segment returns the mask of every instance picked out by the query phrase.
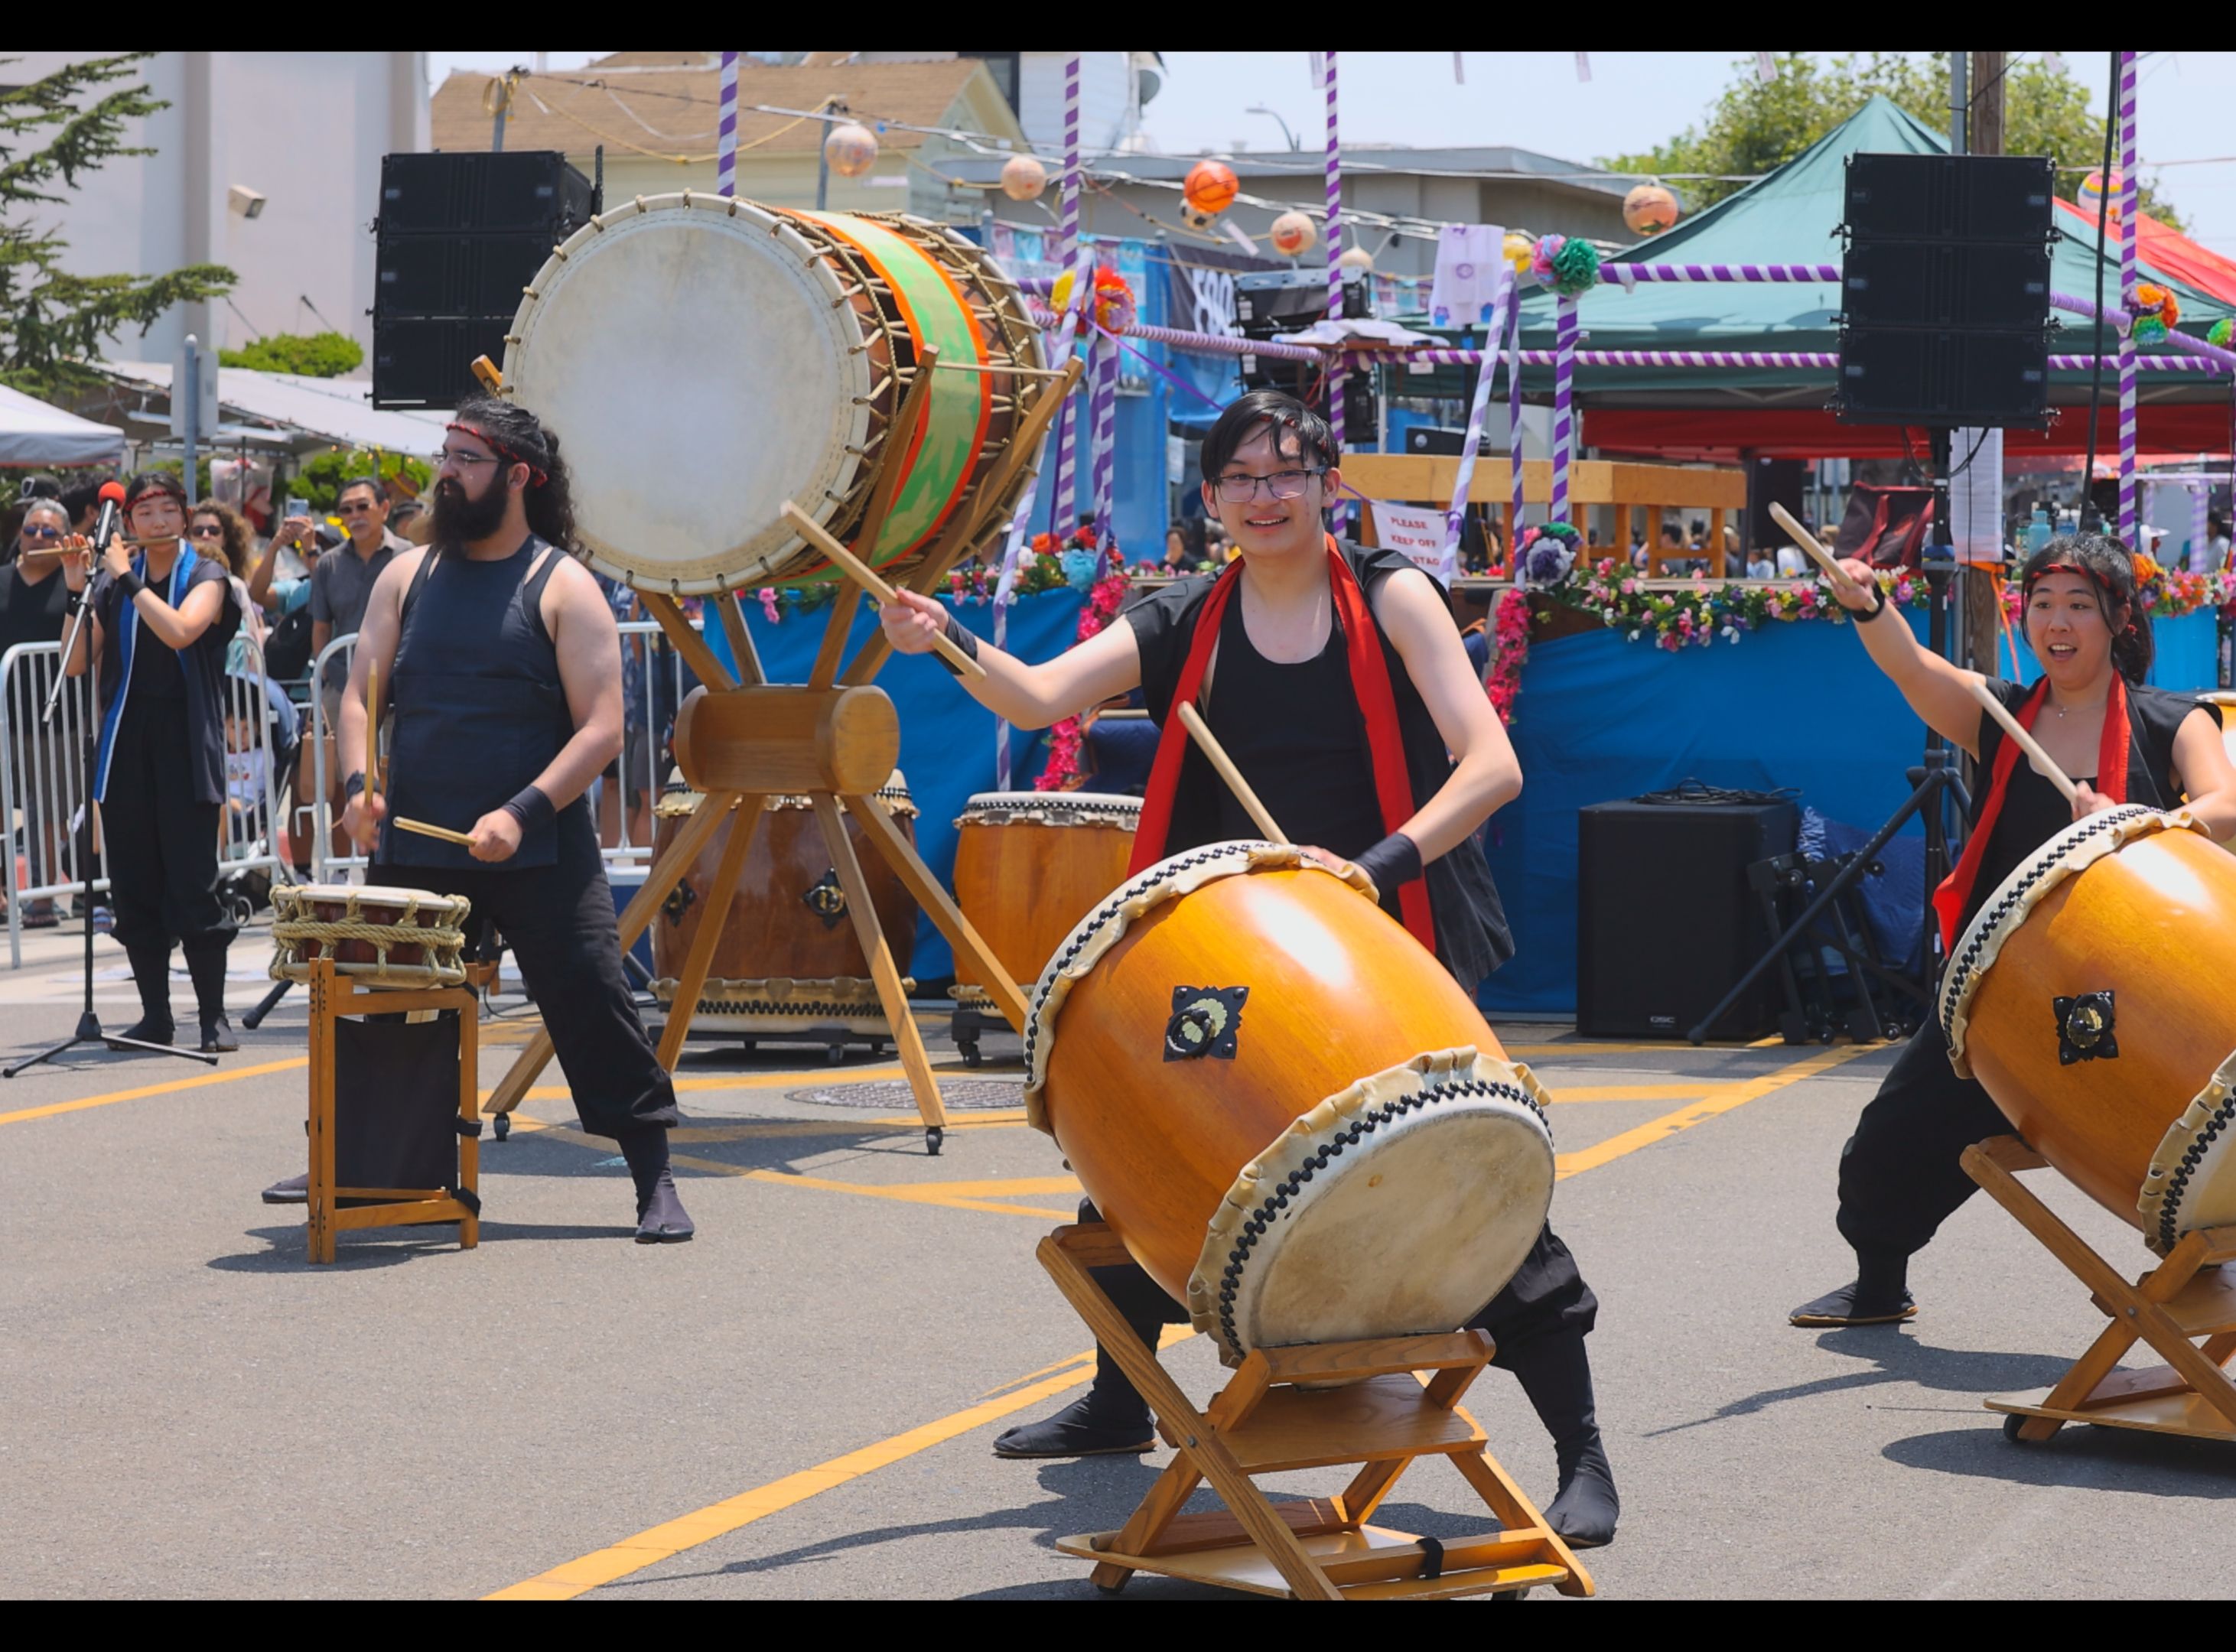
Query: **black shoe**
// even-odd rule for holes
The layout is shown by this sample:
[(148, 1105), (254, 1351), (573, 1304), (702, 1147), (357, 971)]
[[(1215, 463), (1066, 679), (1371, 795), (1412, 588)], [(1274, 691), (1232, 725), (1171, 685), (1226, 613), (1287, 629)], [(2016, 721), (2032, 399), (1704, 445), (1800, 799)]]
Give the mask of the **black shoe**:
[(108, 1041), (112, 1050), (127, 1050), (128, 1046), (117, 1042), (116, 1039), (135, 1040), (142, 1043), (168, 1046), (175, 1042), (175, 1023), (168, 1015), (159, 1020), (144, 1015), (141, 1019)]
[(1010, 1428), (996, 1438), (993, 1448), (996, 1456), (1011, 1459), (1064, 1459), (1104, 1454), (1141, 1454), (1154, 1448), (1156, 1441), (1148, 1417), (1109, 1419), (1107, 1413), (1100, 1415), (1091, 1393), (1046, 1419)]
[[(139, 944), (126, 948), (143, 1012), (141, 1020), (119, 1036), (141, 1042), (167, 1046), (174, 1043), (176, 1028), (169, 1004), (169, 943), (158, 945)], [(111, 1043), (112, 1050), (128, 1047)]]
[(307, 1202), (308, 1172), (276, 1182), (263, 1190), (262, 1202), (272, 1205), (300, 1204)]
[(1917, 1311), (1914, 1300), (1905, 1288), (1897, 1294), (1864, 1293), (1859, 1283), (1851, 1283), (1792, 1310), (1789, 1323), (1800, 1328), (1833, 1328), (1896, 1323), (1914, 1316)]
[(1502, 1354), (1502, 1363), (1515, 1374), (1555, 1446), (1559, 1469), (1555, 1497), (1543, 1511), (1549, 1526), (1574, 1549), (1602, 1547), (1615, 1537), (1620, 1512), (1619, 1499), (1595, 1415), (1595, 1402), (1588, 1357), (1582, 1332), (1562, 1329), (1530, 1338)]
[(205, 1015), (201, 1020), (201, 1039), (200, 1049), (203, 1053), (219, 1053), (236, 1052), (241, 1047), (226, 1014), (220, 1013), (213, 1017)]
[(224, 1000), (225, 975), (227, 946), (223, 940), (214, 944), (206, 939), (188, 944), (182, 949), (195, 993), (201, 1033), (201, 1051), (205, 1053), (232, 1052), (240, 1047), (227, 1019)]
[(1589, 1549), (1606, 1545), (1615, 1537), (1620, 1512), (1619, 1498), (1596, 1428), (1588, 1443), (1574, 1451), (1559, 1451), (1560, 1468), (1556, 1496), (1544, 1511), (1548, 1524), (1573, 1549)]
[(635, 1242), (640, 1244), (675, 1243), (691, 1241), (696, 1228), (683, 1208), (668, 1169), (663, 1166), (648, 1198), (640, 1198)]

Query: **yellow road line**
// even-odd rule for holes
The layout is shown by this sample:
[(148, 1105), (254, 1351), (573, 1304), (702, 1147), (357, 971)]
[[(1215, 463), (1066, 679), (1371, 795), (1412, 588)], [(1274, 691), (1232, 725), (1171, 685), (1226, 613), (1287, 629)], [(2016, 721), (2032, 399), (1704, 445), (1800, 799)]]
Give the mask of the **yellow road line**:
[(200, 1088), (306, 1066), (307, 1056), (206, 1073), (112, 1092), (0, 1114), (0, 1125), (51, 1117), (118, 1103)]
[(1555, 1103), (1625, 1102), (1684, 1098), (1715, 1095), (1738, 1083), (1694, 1083), (1645, 1084), (1593, 1086), (1549, 1085), (1549, 1098)]
[(1818, 1075), (1878, 1046), (1850, 1046), (1823, 1051), (1757, 1079), (1734, 1084), (1694, 1105), (1682, 1108), (1575, 1153), (1559, 1155), (1556, 1159), (1557, 1180), (1595, 1168), (1792, 1084)]
[[(1062, 1373), (839, 1457), (671, 1521), (483, 1597), (491, 1600), (569, 1600), (695, 1547), (1088, 1381), (1095, 1373), (1091, 1349), (1071, 1357)], [(1167, 1347), (1196, 1334), (1186, 1327), (1167, 1327), (1161, 1345)]]
[(1697, 1047), (1682, 1039), (1664, 1042), (1633, 1043), (1575, 1039), (1556, 1043), (1529, 1045), (1516, 1044), (1502, 1045), (1508, 1057), (1544, 1057), (1556, 1055), (1602, 1053), (1725, 1054), (1766, 1046), (1765, 1043), (1710, 1042)]
[[(1088, 1380), (1095, 1371), (1091, 1349), (1042, 1370), (1057, 1373), (1035, 1383), (1036, 1372), (1018, 1380), (1031, 1385), (687, 1515), (486, 1596), (490, 1599), (571, 1599), (780, 1511)], [(1708, 1098), (1576, 1154), (1560, 1156), (1558, 1178), (1577, 1175), (1796, 1082), (1813, 1077), (1878, 1046), (1849, 1046), (1820, 1052), (1756, 1079), (1731, 1085)], [(894, 1196), (897, 1190), (834, 1183), (679, 1158), (731, 1175)], [(1195, 1334), (1185, 1327), (1167, 1327), (1162, 1347)], [(965, 1203), (965, 1208), (1021, 1209)]]

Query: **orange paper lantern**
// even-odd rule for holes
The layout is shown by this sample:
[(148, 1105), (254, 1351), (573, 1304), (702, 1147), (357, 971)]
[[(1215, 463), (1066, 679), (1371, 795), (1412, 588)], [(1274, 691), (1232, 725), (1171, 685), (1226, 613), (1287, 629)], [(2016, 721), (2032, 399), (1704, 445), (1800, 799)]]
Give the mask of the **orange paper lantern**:
[(1312, 219), (1300, 211), (1291, 210), (1284, 213), (1274, 220), (1268, 233), (1270, 240), (1278, 252), (1286, 256), (1294, 257), (1311, 247), (1317, 239), (1319, 232)]
[(1183, 199), (1187, 206), (1205, 217), (1215, 216), (1231, 206), (1239, 193), (1239, 180), (1233, 170), (1223, 162), (1205, 159), (1193, 165), (1183, 180)]
[(1674, 226), (1681, 213), (1674, 193), (1657, 183), (1637, 186), (1627, 193), (1623, 206), (1623, 218), (1628, 227), (1635, 234), (1645, 238), (1657, 235)]

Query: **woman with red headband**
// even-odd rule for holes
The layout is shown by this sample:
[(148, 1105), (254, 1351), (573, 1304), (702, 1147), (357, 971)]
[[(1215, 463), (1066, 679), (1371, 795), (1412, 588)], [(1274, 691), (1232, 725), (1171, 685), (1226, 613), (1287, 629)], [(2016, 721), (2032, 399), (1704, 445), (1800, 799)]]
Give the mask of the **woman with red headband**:
[[(901, 652), (926, 652), (939, 629), (983, 663), (988, 678), (964, 685), (999, 717), (1036, 729), (1140, 685), (1164, 730), (1136, 836), (1136, 868), (1193, 847), (1261, 834), (1170, 712), (1174, 703), (1194, 702), (1275, 819), (1331, 866), (1354, 861), (1383, 892), (1383, 904), (1470, 989), (1513, 954), (1513, 943), (1476, 833), (1521, 787), (1520, 770), (1440, 591), (1402, 554), (1342, 543), (1323, 531), (1323, 513), (1341, 486), (1328, 424), (1294, 397), (1259, 390), (1230, 405), (1202, 444), (1203, 497), (1240, 551), (1222, 575), (1184, 580), (1132, 606), (1125, 619), (1053, 661), (1036, 666), (982, 645), (936, 603), (905, 592), (881, 613), (886, 636)], [(1548, 1227), (1508, 1288), (1471, 1322), (1494, 1334), (1497, 1365), (1516, 1373), (1555, 1445), (1561, 1477), (1547, 1518), (1573, 1546), (1611, 1540), (1620, 1510), (1597, 1426), (1585, 1339), (1597, 1308), (1568, 1251)], [(1089, 1394), (1049, 1419), (1009, 1430), (996, 1442), (997, 1454), (1029, 1459), (1145, 1452), (1154, 1444), (1147, 1406), (1113, 1362), (1102, 1356)], [(1131, 1265), (1096, 1273), (1147, 1345), (1188, 1314)]]
[[(1979, 767), (1963, 856), (1933, 898), (1944, 952), (2006, 878), (2072, 820), (2128, 802), (2167, 810), (2181, 803), (2220, 841), (2236, 834), (2236, 777), (2221, 739), (2217, 707), (2144, 685), (2154, 648), (2129, 552), (2111, 538), (2088, 533), (2054, 541), (2029, 560), (2021, 575), (2023, 628), (2043, 674), (2030, 688), (1988, 678), (1986, 684), (2080, 788), (2071, 804), (2026, 761), (1972, 696), (1970, 674), (1925, 648), (1900, 618), (1885, 618), (1886, 600), (1869, 567), (1845, 560), (1834, 594), (1853, 613), (1865, 648), (1927, 724), (1977, 760)], [(1976, 1188), (1959, 1162), (1964, 1147), (2009, 1127), (1982, 1085), (1955, 1072), (1937, 1019), (1912, 1038), (1859, 1118), (1840, 1162), (1838, 1230), (1858, 1253), (1857, 1280), (1792, 1312), (1795, 1326), (1831, 1327), (1900, 1321), (1917, 1311), (1906, 1282), (1907, 1262)]]

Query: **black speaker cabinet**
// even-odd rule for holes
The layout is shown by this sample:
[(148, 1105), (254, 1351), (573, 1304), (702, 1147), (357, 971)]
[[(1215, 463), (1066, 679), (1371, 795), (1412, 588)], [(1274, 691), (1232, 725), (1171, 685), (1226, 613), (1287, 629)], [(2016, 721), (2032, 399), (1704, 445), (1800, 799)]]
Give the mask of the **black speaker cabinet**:
[(530, 232), (473, 236), (401, 236), (385, 239), (377, 247), (376, 312), (383, 319), (503, 317), (508, 323), (517, 311), (523, 291), (550, 255), (554, 242), (546, 233)]
[(1902, 327), (1851, 327), (1843, 332), (1838, 407), (1840, 418), (1851, 422), (1941, 426), (2045, 427), (2049, 419), (2048, 331), (2027, 332), (1990, 330), (1944, 331)]
[(470, 369), (473, 359), (484, 354), (501, 367), (505, 352), (504, 337), (512, 315), (470, 319), (375, 318), (372, 364), (377, 406), (452, 409), (467, 398), (484, 392)]
[(531, 231), (560, 239), (588, 221), (592, 211), (592, 184), (557, 151), (516, 150), (492, 154), (475, 152), (391, 154), (383, 157), (378, 232), (382, 236), (414, 233), (474, 234)]
[[(1579, 815), (1579, 910), (1576, 996), (1578, 1033), (1589, 1038), (1683, 1039), (1774, 940), (1746, 883), (1746, 868), (1753, 862), (1793, 851), (1799, 813), (1791, 801), (1763, 804), (1655, 803), (1627, 799), (1586, 807)], [(1775, 1029), (1778, 973), (1772, 969), (1710, 1032), (1719, 1039), (1753, 1039)]]

